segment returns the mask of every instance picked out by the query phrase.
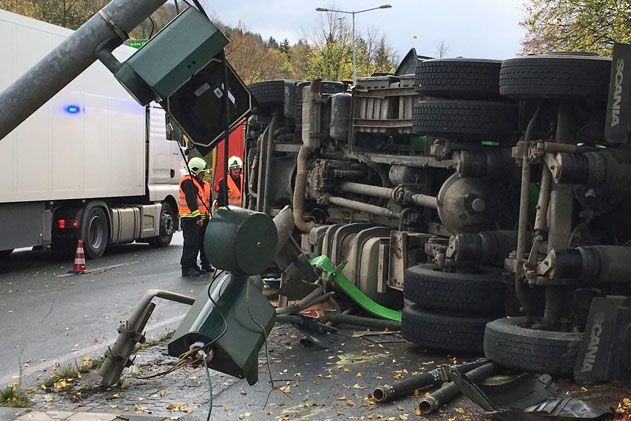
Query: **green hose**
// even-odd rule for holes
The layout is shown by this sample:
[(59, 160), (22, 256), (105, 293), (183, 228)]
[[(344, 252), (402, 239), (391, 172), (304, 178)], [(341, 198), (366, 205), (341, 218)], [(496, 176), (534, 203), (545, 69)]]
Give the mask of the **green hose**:
[(310, 261), (311, 265), (318, 267), (324, 272), (330, 282), (335, 284), (356, 303), (362, 308), (373, 315), (388, 320), (401, 321), (401, 311), (394, 310), (380, 305), (370, 298), (359, 289), (340, 272), (347, 262), (344, 262), (337, 267), (335, 267), (328, 257), (323, 255), (315, 258)]

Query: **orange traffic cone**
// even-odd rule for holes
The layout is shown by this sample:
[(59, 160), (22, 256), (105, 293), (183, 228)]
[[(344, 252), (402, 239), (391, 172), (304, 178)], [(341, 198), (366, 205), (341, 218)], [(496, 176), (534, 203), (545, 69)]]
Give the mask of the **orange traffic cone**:
[(77, 242), (77, 246), (73, 266), (72, 273), (79, 274), (86, 272), (86, 265), (84, 252), (83, 245), (83, 240), (79, 239)]

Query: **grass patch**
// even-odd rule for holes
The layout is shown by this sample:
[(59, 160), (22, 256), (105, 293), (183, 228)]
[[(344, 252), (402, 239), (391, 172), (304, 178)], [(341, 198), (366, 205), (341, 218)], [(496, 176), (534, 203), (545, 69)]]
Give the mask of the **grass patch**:
[(132, 354), (132, 355), (136, 353), (141, 350), (156, 346), (172, 338), (175, 331), (171, 330), (159, 337), (150, 339), (136, 345)]
[(81, 375), (98, 368), (102, 365), (105, 358), (101, 357), (94, 359), (88, 356), (84, 356), (80, 365), (77, 361), (61, 367), (57, 367), (46, 381), (40, 385), (41, 389), (47, 392), (57, 392), (69, 389), (74, 388), (77, 380), (81, 378)]
[(32, 406), (31, 402), (25, 392), (17, 385), (12, 385), (6, 387), (0, 391), (0, 407), (28, 408)]

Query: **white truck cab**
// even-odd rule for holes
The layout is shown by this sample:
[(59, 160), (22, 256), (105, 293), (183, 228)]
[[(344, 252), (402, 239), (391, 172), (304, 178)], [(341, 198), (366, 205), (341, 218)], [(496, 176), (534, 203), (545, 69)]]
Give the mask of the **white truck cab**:
[[(103, 65), (97, 61), (0, 142), (0, 253), (7, 255), (14, 248), (34, 246), (50, 247), (64, 254), (73, 251), (78, 239), (83, 239), (87, 257), (95, 258), (101, 256), (108, 245), (140, 241), (163, 247), (169, 244), (173, 233), (178, 228), (177, 207), (178, 187), (184, 165), (180, 142), (169, 135), (167, 115), (157, 103), (143, 108), (134, 100)], [(0, 90), (5, 89), (35, 63), (71, 34), (71, 30), (0, 10), (0, 52), (4, 63), (0, 70)], [(121, 61), (128, 57), (136, 50), (122, 45), (114, 53)]]

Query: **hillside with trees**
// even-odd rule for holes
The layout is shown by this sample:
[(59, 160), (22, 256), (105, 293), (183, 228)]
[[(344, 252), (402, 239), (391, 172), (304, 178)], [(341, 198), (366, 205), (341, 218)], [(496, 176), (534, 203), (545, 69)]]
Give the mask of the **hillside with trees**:
[[(225, 25), (218, 19), (213, 19), (214, 23), (222, 30), (231, 41), (226, 48), (227, 58), (246, 84), (271, 79), (305, 79), (322, 78), (328, 80), (347, 80), (352, 78), (352, 38), (350, 21), (333, 13), (323, 14), (319, 27), (311, 34), (292, 44), (287, 39), (277, 40), (273, 37), (264, 40), (260, 34), (252, 33), (243, 22), (235, 27)], [(76, 29), (107, 3), (109, 0), (0, 0), (0, 8), (71, 29)], [(364, 33), (356, 35), (356, 60), (358, 76), (368, 76), (376, 72), (383, 73), (393, 72), (397, 59), (392, 47), (384, 35), (373, 27)], [(181, 11), (187, 6), (183, 2), (173, 3), (169, 2), (164, 5), (130, 34), (130, 38), (147, 39), (154, 35)]]
[(526, 17), (521, 24), (526, 30), (526, 34), (522, 44), (524, 53), (538, 53), (550, 51), (587, 51), (607, 55), (611, 54), (614, 42), (631, 42), (631, 1), (627, 0), (528, 0), (525, 7)]

